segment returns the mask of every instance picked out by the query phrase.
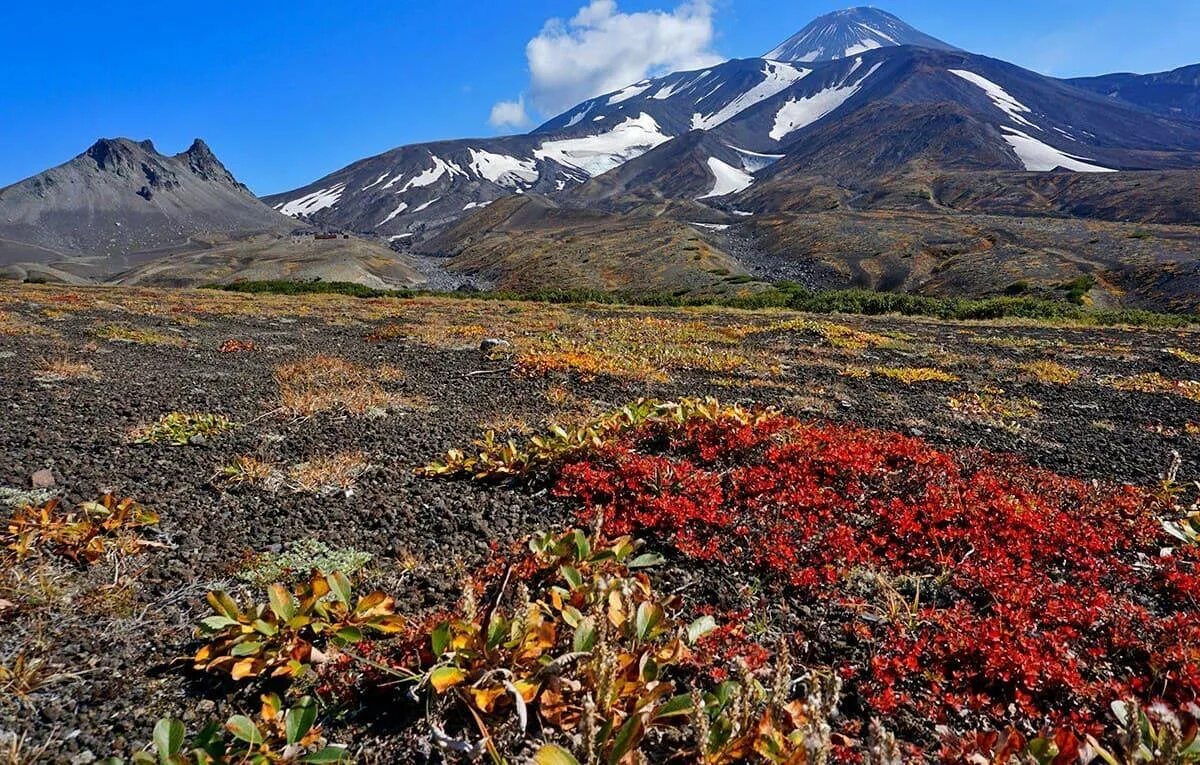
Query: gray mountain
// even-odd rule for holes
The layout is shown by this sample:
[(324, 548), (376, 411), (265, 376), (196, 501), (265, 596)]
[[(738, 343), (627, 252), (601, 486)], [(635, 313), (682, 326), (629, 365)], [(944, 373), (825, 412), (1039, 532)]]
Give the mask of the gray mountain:
[(296, 231), (298, 222), (269, 208), (235, 178), (200, 139), (185, 152), (172, 156), (160, 154), (149, 141), (104, 138), (72, 161), (0, 190), (0, 277), (75, 282), (98, 281), (171, 286), (190, 286), (247, 279), (309, 278), (353, 281), (377, 287), (415, 286), (426, 281), (410, 261), (377, 242), (349, 236), (318, 236), (316, 231)]
[(1200, 63), (1166, 72), (1145, 75), (1122, 73), (1068, 80), (1071, 84), (1112, 98), (1142, 107), (1157, 114), (1173, 117), (1200, 120)]
[(103, 139), (69, 162), (0, 190), (0, 265), (20, 261), (48, 262), (66, 257), (116, 258), (183, 245), (197, 237), (241, 235), (266, 232), (283, 233), (295, 228), (295, 222), (271, 210), (231, 175), (202, 140), (197, 139), (187, 151), (173, 156), (160, 154), (149, 141)]
[(871, 7), (858, 7), (827, 14), (816, 19), (799, 32), (765, 55), (765, 59), (805, 63), (854, 57), (873, 49), (908, 45), (939, 50), (956, 50), (953, 46), (921, 32), (890, 13)]

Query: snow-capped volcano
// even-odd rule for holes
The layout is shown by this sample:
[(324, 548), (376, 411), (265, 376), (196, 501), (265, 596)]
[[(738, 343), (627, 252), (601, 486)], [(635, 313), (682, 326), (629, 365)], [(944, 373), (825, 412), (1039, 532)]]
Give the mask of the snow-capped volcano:
[(1192, 168), (1200, 164), (1200, 128), (1076, 86), (950, 46), (875, 8), (856, 8), (823, 16), (762, 58), (734, 59), (699, 70), (668, 73), (582, 102), (525, 135), (429, 143), (403, 147), (357, 162), (305, 187), (266, 199), (279, 212), (395, 241), (416, 242), (493, 201), (520, 194), (553, 196), (569, 204), (575, 199), (718, 200), (752, 191), (768, 180), (819, 169), (824, 176), (850, 182), (915, 166), (971, 170), (1098, 173), (1120, 170)]
[(799, 32), (768, 53), (765, 58), (775, 60), (807, 63), (853, 57), (873, 49), (909, 45), (941, 50), (956, 50), (953, 46), (923, 33), (889, 13), (871, 7), (860, 7), (836, 12), (819, 17)]

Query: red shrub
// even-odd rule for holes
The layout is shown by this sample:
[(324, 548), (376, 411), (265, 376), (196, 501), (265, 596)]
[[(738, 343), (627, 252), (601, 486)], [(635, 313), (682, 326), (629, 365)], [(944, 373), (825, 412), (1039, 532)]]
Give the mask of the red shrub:
[(228, 339), (223, 342), (219, 348), (219, 352), (226, 354), (230, 353), (251, 352), (257, 349), (256, 344), (252, 341), (246, 341), (235, 339)]
[[(577, 456), (560, 469), (553, 493), (579, 503), (585, 521), (602, 511), (609, 533), (650, 536), (690, 557), (752, 568), (818, 609), (825, 621), (841, 619), (851, 649), (832, 644), (829, 630), (813, 627), (814, 652), (839, 663), (853, 695), (874, 713), (912, 718), (913, 713), (960, 727), (1023, 725), (1028, 731), (1056, 723), (1091, 731), (1114, 699), (1128, 695), (1187, 704), (1200, 696), (1200, 554), (1191, 548), (1163, 558), (1161, 548), (1170, 546), (1159, 517), (1170, 510), (1149, 492), (1064, 478), (1011, 459), (977, 452), (953, 457), (913, 438), (864, 430), (810, 425), (780, 416), (755, 429), (729, 421), (646, 425), (605, 448)], [(891, 583), (893, 613), (881, 607), (881, 590), (854, 584), (865, 580)], [(896, 597), (909, 607), (895, 614)]]

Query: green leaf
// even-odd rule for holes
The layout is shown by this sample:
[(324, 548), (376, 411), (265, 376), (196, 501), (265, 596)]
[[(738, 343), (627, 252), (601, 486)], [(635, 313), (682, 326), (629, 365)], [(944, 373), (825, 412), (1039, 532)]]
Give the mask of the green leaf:
[(271, 585), (268, 589), (268, 596), (271, 609), (278, 618), (286, 622), (292, 620), (296, 615), (296, 606), (291, 593), (282, 585), (277, 583)]
[(597, 626), (594, 618), (589, 616), (583, 619), (575, 631), (573, 638), (573, 650), (576, 652), (590, 652), (594, 647), (598, 638)]
[(209, 593), (206, 599), (213, 608), (216, 613), (235, 619), (240, 615), (240, 610), (235, 602), (227, 593), (222, 590), (217, 590)]
[(654, 713), (654, 719), (660, 719), (679, 716), (686, 716), (691, 714), (694, 710), (692, 699), (690, 694), (676, 696), (665, 702), (656, 709)]
[(643, 553), (629, 562), (628, 567), (631, 569), (636, 569), (653, 567), (661, 565), (666, 562), (664, 557), (656, 553)]
[(493, 612), (489, 622), (487, 636), (487, 646), (489, 649), (494, 648), (502, 643), (508, 635), (509, 629), (509, 624), (507, 620), (497, 612)]
[(586, 534), (582, 530), (576, 529), (573, 533), (576, 556), (576, 560), (581, 561), (587, 561), (591, 554), (591, 545)]
[(544, 744), (535, 754), (533, 760), (534, 765), (580, 765), (577, 759), (569, 752), (565, 749), (557, 745), (551, 744)]
[(580, 588), (583, 583), (583, 578), (579, 571), (573, 567), (564, 565), (560, 569), (560, 573), (567, 582), (572, 590)]
[(625, 756), (637, 748), (644, 733), (644, 726), (640, 715), (634, 715), (628, 719), (618, 732), (615, 738), (607, 760), (608, 765), (618, 765)]
[(346, 626), (341, 628), (335, 633), (337, 640), (344, 644), (353, 644), (361, 642), (364, 636), (362, 632), (359, 628), (352, 626)]
[(649, 639), (655, 629), (665, 616), (663, 608), (656, 603), (644, 602), (638, 606), (635, 625), (637, 639), (644, 641)]
[(447, 622), (443, 622), (434, 629), (431, 634), (431, 646), (432, 652), (435, 657), (439, 657), (444, 654), (450, 643), (451, 637), (450, 624)]
[(706, 635), (716, 629), (717, 625), (716, 620), (710, 615), (705, 615), (697, 619), (690, 624), (687, 629), (687, 642), (692, 645)]
[(332, 593), (337, 601), (349, 606), (350, 602), (352, 586), (346, 575), (341, 572), (335, 572), (327, 575), (326, 580), (330, 587)]
[(330, 746), (311, 754), (302, 757), (299, 761), (302, 763), (340, 763), (346, 761), (346, 752), (344, 747)]
[(254, 745), (258, 745), (262, 743), (263, 739), (262, 735), (255, 723), (247, 717), (243, 715), (236, 715), (228, 719), (226, 725), (226, 729), (236, 738), (247, 743)]
[(295, 744), (301, 741), (311, 729), (315, 721), (317, 713), (316, 705), (310, 697), (304, 697), (294, 706), (285, 713), (285, 722), (286, 740), (288, 744)]
[(568, 605), (564, 605), (562, 612), (563, 621), (569, 626), (573, 628), (577, 628), (583, 620), (583, 614), (575, 607)]
[(262, 643), (255, 641), (247, 641), (234, 646), (230, 652), (231, 656), (240, 657), (252, 656), (259, 653), (262, 648)]
[(204, 629), (211, 632), (217, 632), (227, 628), (240, 625), (238, 621), (221, 615), (215, 615), (203, 619), (201, 623)]
[(160, 761), (164, 762), (169, 758), (179, 752), (182, 748), (186, 733), (186, 729), (183, 722), (177, 719), (164, 718), (158, 721), (153, 732), (153, 742)]

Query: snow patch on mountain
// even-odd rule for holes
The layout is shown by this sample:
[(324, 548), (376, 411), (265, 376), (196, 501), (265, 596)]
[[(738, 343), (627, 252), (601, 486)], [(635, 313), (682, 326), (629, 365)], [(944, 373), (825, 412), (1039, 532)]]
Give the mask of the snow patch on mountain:
[(692, 120), (692, 129), (709, 130), (720, 125), (749, 108), (781, 92), (812, 72), (807, 69), (799, 69), (788, 64), (775, 61), (764, 61), (762, 82), (729, 102), (721, 109), (706, 116), (696, 113)]
[(282, 214), (292, 217), (296, 217), (304, 215), (309, 215), (333, 206), (337, 204), (346, 188), (346, 183), (339, 183), (334, 186), (319, 190), (277, 207)]
[(1021, 114), (1032, 114), (1032, 110), (1012, 96), (1000, 86), (973, 72), (962, 70), (950, 69), (951, 73), (982, 89), (997, 107), (1011, 118), (1015, 122), (1041, 131), (1042, 129), (1025, 118)]
[(408, 209), (408, 204), (405, 202), (401, 202), (393, 211), (376, 226), (376, 228), (380, 227), (390, 222)]
[(391, 172), (385, 172), (379, 176), (379, 178), (370, 184), (362, 188), (361, 191), (366, 191), (378, 185), (388, 178)]
[(1019, 130), (1004, 126), (1002, 130), (1005, 138), (1027, 170), (1044, 172), (1061, 168), (1077, 172), (1094, 173), (1103, 173), (1116, 172), (1115, 170), (1091, 164), (1084, 158), (1065, 153)]
[[(435, 155), (431, 155), (434, 166), (411, 178), (397, 193), (402, 194), (414, 188), (422, 188), (432, 185), (444, 176), (456, 176), (469, 177), (467, 173), (460, 167), (452, 162), (448, 162)], [(391, 187), (390, 183), (382, 188)]]
[(631, 99), (641, 94), (652, 87), (652, 84), (648, 79), (630, 86), (612, 95), (608, 100), (607, 105), (612, 106)]
[(413, 209), (413, 214), (418, 213), (424, 211), (437, 202), (442, 198), (440, 197), (436, 197)]
[(773, 164), (787, 155), (781, 154), (768, 154), (751, 151), (734, 146), (730, 144), (726, 144), (726, 146), (736, 152), (741, 156), (741, 162), (743, 169), (750, 173), (755, 173)]
[(522, 183), (532, 183), (538, 181), (539, 175), (535, 161), (521, 159), (514, 157), (471, 148), (469, 152), (471, 158), (469, 166), (477, 176), (502, 186), (516, 188)]
[(630, 117), (609, 131), (595, 135), (544, 142), (533, 154), (538, 159), (552, 160), (568, 167), (576, 168), (593, 177), (604, 173), (670, 140), (671, 136), (665, 134), (653, 117), (643, 112), (637, 117)]
[(696, 199), (705, 199), (724, 196), (744, 190), (754, 183), (753, 176), (739, 168), (734, 167), (719, 159), (710, 157), (706, 162), (715, 179), (714, 187), (707, 193)]
[[(860, 90), (863, 84), (882, 64), (876, 64), (852, 85), (842, 84), (799, 99), (789, 99), (777, 112), (774, 125), (768, 136), (775, 141), (781, 141), (789, 135), (816, 122), (839, 108)], [(857, 65), (851, 72), (857, 69)]]
[(591, 111), (593, 107), (593, 102), (588, 102), (572, 116), (565, 126), (567, 128), (573, 127), (583, 121), (583, 120)]
[(873, 39), (867, 38), (845, 49), (843, 57), (848, 58), (859, 55), (866, 52), (883, 47), (883, 44)]

